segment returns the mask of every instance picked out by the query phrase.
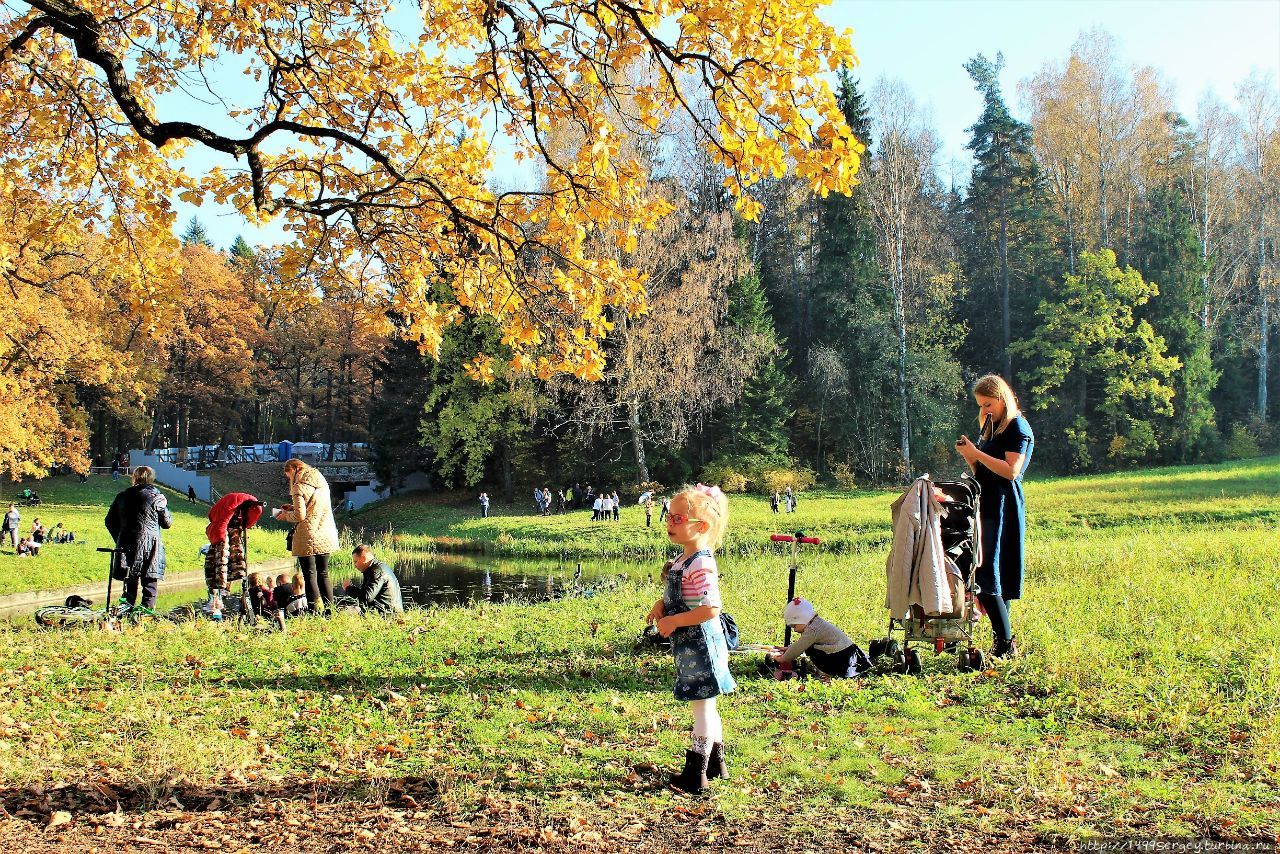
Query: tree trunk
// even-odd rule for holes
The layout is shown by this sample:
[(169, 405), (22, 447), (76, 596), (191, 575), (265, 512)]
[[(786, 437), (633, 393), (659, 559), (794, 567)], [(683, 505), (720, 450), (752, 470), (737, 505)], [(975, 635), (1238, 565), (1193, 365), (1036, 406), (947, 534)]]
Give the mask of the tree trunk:
[(894, 296), (894, 309), (898, 335), (898, 381), (901, 452), (904, 478), (910, 479), (911, 474), (910, 432), (906, 374), (907, 354), (907, 334), (905, 312), (905, 276), (903, 254), (903, 238), (896, 240), (895, 276), (897, 280)]
[(1257, 414), (1260, 421), (1265, 424), (1268, 414), (1269, 310), (1269, 297), (1265, 273), (1266, 251), (1265, 220), (1260, 221), (1258, 268), (1259, 352), (1257, 378)]
[(1008, 215), (1005, 201), (1002, 174), (1001, 187), (998, 195), (999, 215), (999, 243), (1001, 290), (1002, 358), (1003, 376), (1008, 380), (1012, 380), (1010, 345), (1011, 341), (1010, 306), (1010, 280), (1008, 254)]
[(628, 404), (629, 417), (628, 424), (631, 433), (638, 475), (641, 483), (648, 483), (651, 479), (647, 463), (641, 428), (639, 409), (637, 402), (631, 400)]
[(1202, 276), (1201, 277), (1203, 301), (1200, 320), (1202, 328), (1207, 331), (1209, 327), (1209, 253), (1208, 249), (1209, 229), (1209, 202), (1208, 185), (1206, 180), (1203, 205), (1204, 210), (1201, 243)]

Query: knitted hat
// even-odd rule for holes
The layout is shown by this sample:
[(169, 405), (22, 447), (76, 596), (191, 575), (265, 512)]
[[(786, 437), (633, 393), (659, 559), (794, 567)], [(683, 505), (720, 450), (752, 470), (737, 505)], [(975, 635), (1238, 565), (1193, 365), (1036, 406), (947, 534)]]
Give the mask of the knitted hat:
[(788, 602), (784, 610), (784, 619), (787, 625), (806, 625), (817, 615), (814, 606), (808, 601), (800, 597), (796, 597)]

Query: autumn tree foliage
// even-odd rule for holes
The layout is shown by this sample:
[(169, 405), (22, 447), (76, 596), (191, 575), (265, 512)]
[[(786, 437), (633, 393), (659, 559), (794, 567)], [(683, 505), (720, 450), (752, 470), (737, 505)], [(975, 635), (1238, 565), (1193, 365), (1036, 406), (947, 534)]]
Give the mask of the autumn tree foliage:
[(44, 474), (51, 466), (65, 464), (83, 472), (89, 464), (85, 412), (91, 405), (120, 414), (135, 409), (148, 392), (155, 375), (147, 371), (139, 345), (147, 338), (145, 326), (131, 310), (128, 298), (138, 296), (138, 281), (129, 277), (137, 268), (120, 262), (121, 249), (84, 226), (88, 212), (81, 206), (48, 204), (39, 194), (17, 186), (0, 172), (0, 379), (0, 473), (15, 477)]
[[(648, 196), (645, 166), (618, 144), (628, 127), (653, 129), (677, 113), (693, 122), (746, 217), (757, 212), (747, 190), (763, 177), (793, 170), (817, 193), (851, 189), (860, 151), (820, 73), (855, 61), (848, 37), (821, 23), (811, 2), (661, 0), (648, 6), (617, 0), (535, 2), (454, 0), (424, 4), (417, 18), (395, 12), (389, 0), (306, 0), (296, 3), (154, 4), (140, 0), (23, 0), (0, 11), (0, 122), (24, 132), (9, 136), (0, 153), (37, 170), (36, 183), (91, 195), (99, 216), (135, 236), (144, 267), (173, 226), (166, 198), (229, 200), (252, 221), (284, 216), (295, 239), (283, 257), (284, 278), (373, 303), (382, 315), (404, 318), (403, 332), (428, 352), (437, 353), (444, 330), (468, 315), (495, 318), (504, 332), (499, 350), (520, 373), (598, 378), (605, 370), (599, 344), (615, 312), (638, 313), (645, 307), (644, 273), (588, 247), (587, 231), (598, 230), (625, 252), (669, 210)], [(494, 134), (507, 137), (516, 159), (544, 162), (547, 180), (535, 191), (498, 191), (484, 183), (495, 161)], [(177, 170), (177, 156), (195, 146), (222, 157), (222, 164), (200, 179)], [(574, 125), (589, 143), (559, 158), (546, 145), (551, 127)], [(228, 105), (226, 119), (210, 120), (177, 94), (194, 91)], [(617, 76), (615, 68), (646, 68), (642, 83)], [(491, 353), (472, 366), (483, 377)], [(698, 104), (682, 81), (697, 81)]]

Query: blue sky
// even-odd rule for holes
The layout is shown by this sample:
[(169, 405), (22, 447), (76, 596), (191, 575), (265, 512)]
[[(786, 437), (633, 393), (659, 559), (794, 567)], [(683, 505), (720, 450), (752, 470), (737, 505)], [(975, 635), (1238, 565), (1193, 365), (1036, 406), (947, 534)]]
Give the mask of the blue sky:
[[(966, 130), (978, 116), (981, 101), (961, 65), (979, 51), (991, 57), (1001, 50), (1007, 60), (1002, 80), (1008, 102), (1017, 110), (1016, 83), (1034, 74), (1046, 61), (1064, 61), (1079, 33), (1096, 25), (1115, 35), (1123, 62), (1156, 67), (1173, 86), (1176, 106), (1191, 120), (1200, 96), (1209, 89), (1231, 104), (1236, 84), (1255, 69), (1271, 73), (1273, 81), (1280, 81), (1280, 0), (936, 0), (837, 0), (819, 14), (838, 29), (851, 28), (861, 64), (856, 72), (868, 88), (880, 74), (905, 81), (921, 105), (929, 109), (943, 145), (940, 164), (945, 177), (952, 160), (966, 164)], [(255, 245), (283, 239), (280, 228), (255, 229), (244, 222), (233, 209), (208, 203), (198, 209), (176, 201), (179, 231), (193, 215), (199, 215), (217, 246), (227, 247), (238, 233)], [(212, 162), (201, 156), (192, 163)]]

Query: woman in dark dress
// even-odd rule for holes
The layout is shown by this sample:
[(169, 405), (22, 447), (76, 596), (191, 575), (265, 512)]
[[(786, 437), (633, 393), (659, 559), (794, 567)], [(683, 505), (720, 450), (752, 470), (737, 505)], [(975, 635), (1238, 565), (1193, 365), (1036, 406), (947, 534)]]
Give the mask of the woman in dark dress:
[(1025, 511), (1022, 477), (1030, 463), (1034, 446), (1034, 435), (1008, 383), (998, 375), (985, 375), (974, 384), (973, 394), (979, 408), (980, 440), (976, 445), (963, 435), (955, 445), (981, 486), (980, 515), (982, 530), (982, 560), (974, 578), (979, 589), (978, 598), (991, 621), (995, 641), (994, 656), (1001, 657), (1016, 655), (1017, 649), (1010, 622), (1008, 602), (1020, 598), (1024, 567)]

